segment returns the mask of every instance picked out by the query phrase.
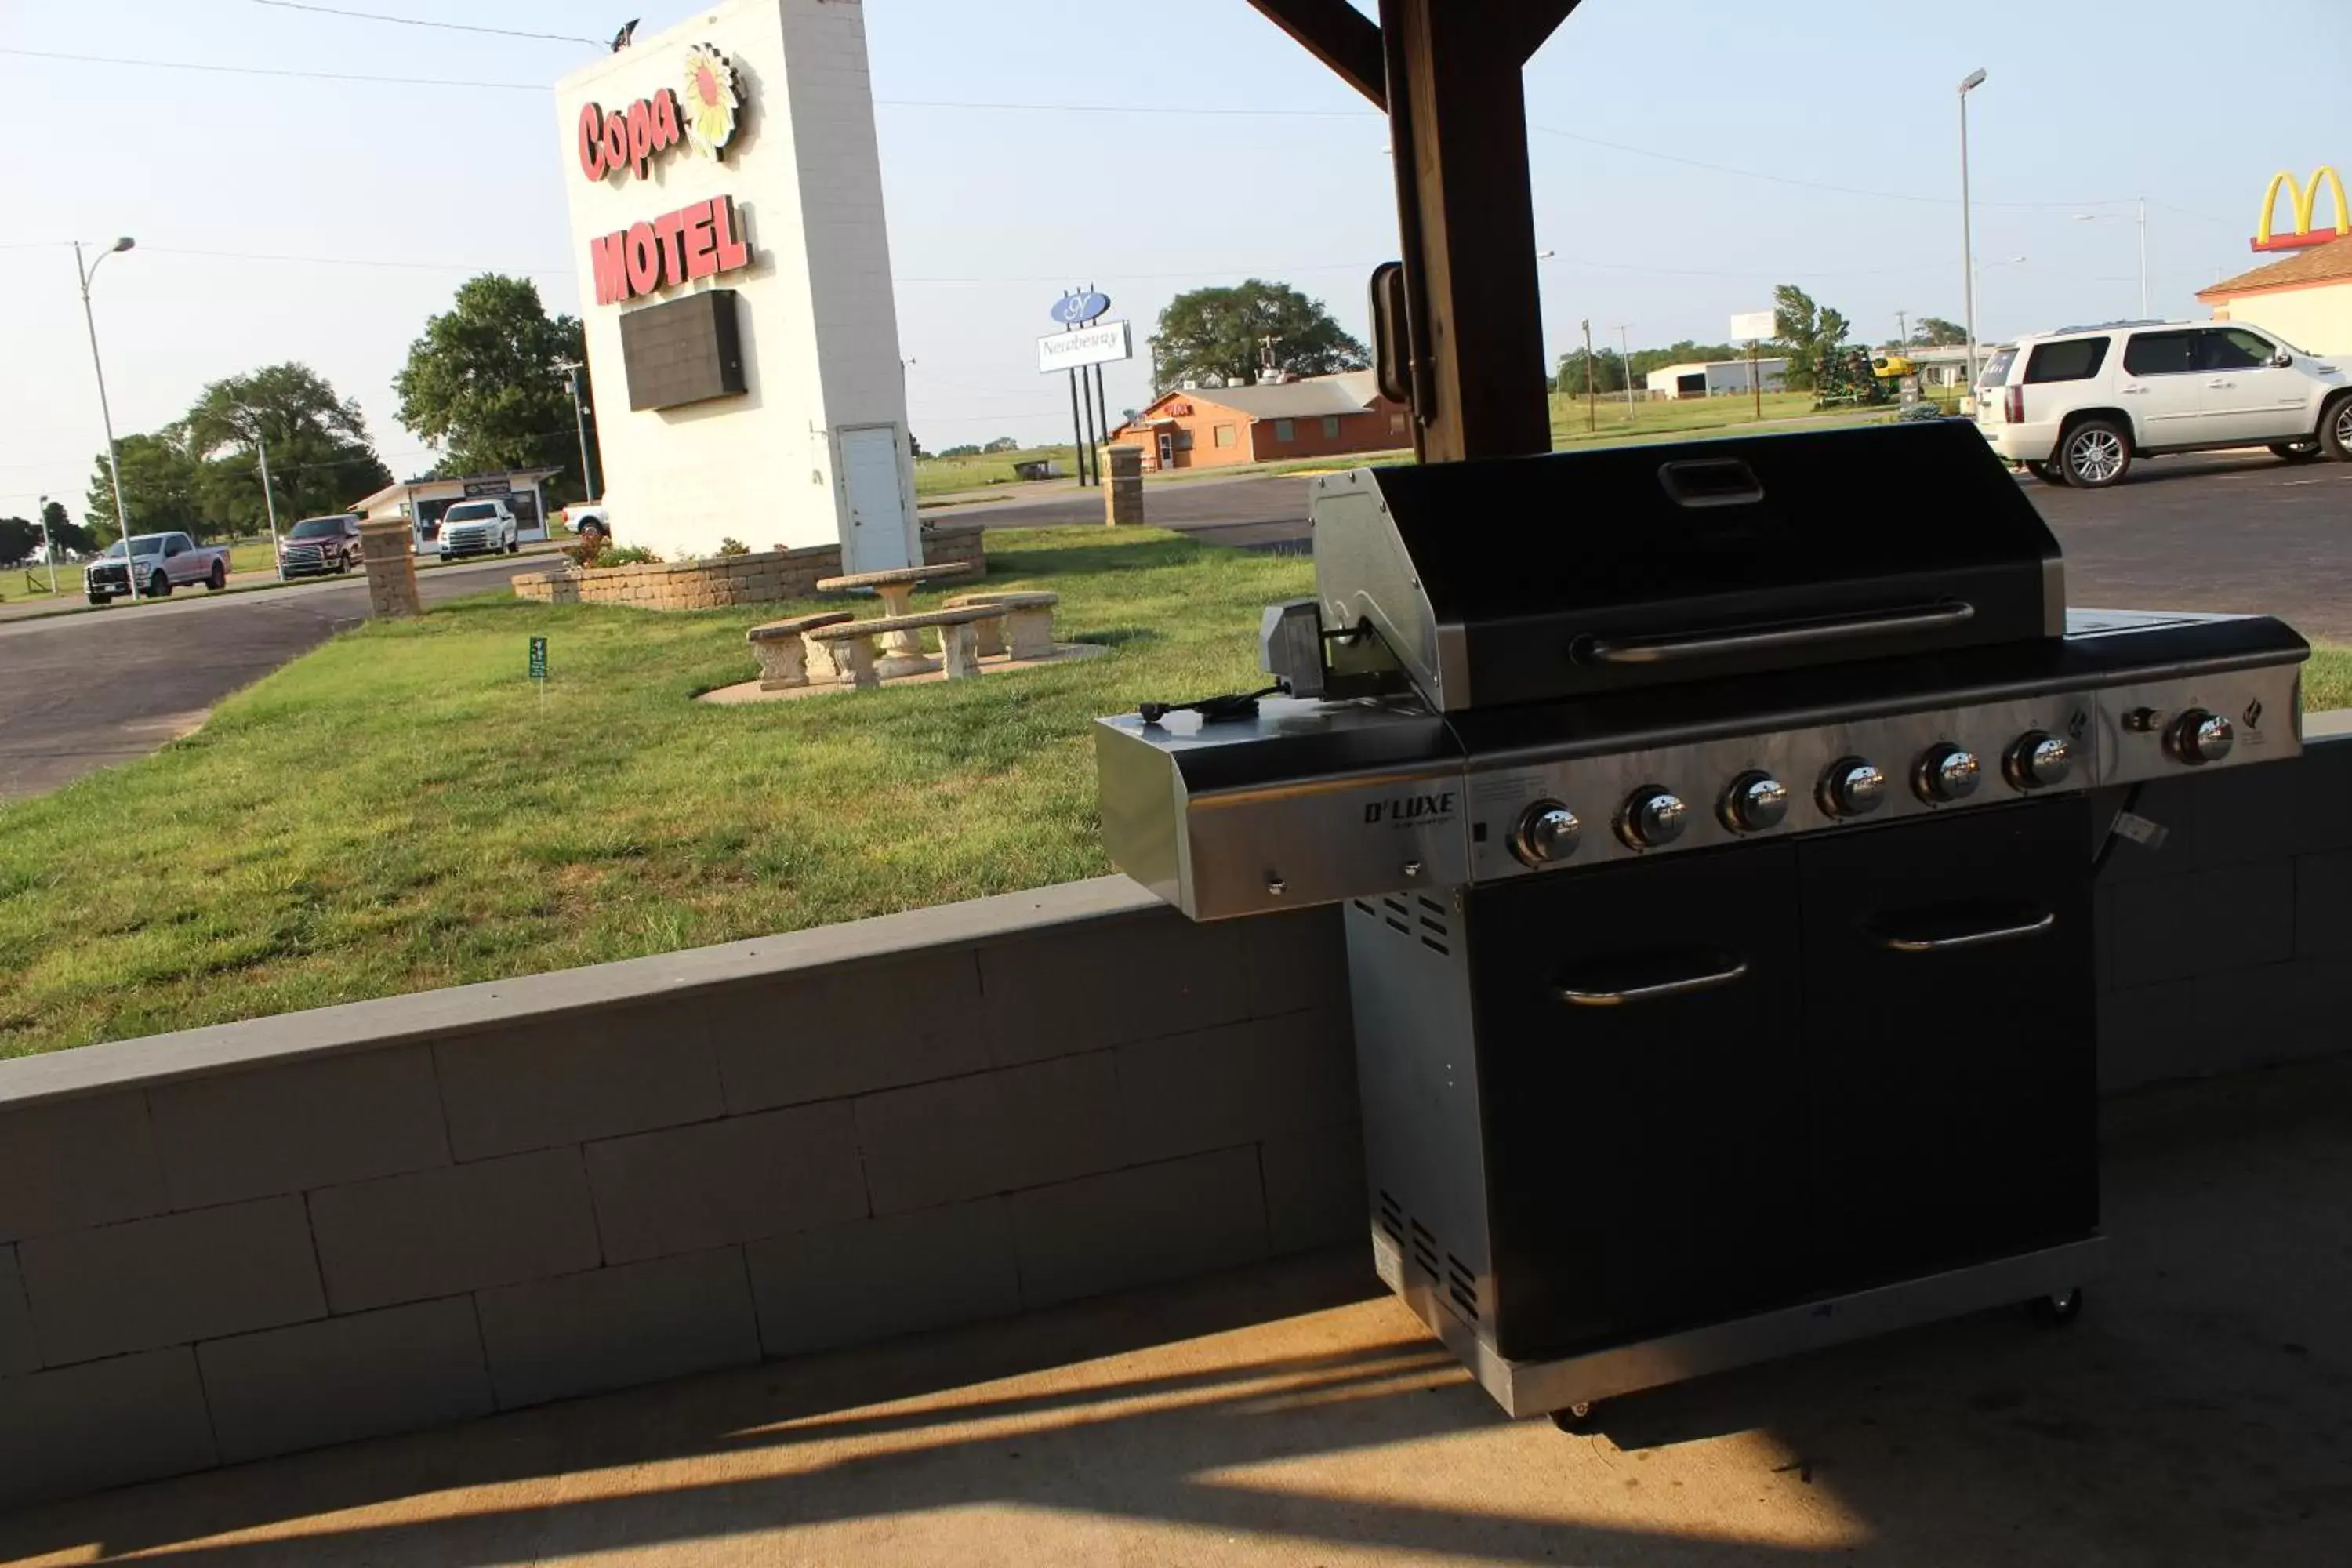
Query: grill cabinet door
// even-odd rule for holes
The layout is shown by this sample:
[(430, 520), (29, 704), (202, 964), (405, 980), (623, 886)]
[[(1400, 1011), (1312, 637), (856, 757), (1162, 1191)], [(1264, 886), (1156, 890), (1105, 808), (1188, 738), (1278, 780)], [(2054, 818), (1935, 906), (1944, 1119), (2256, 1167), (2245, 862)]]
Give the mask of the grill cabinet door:
[(2095, 1039), (2088, 799), (2076, 796), (1810, 840), (1800, 847), (1805, 953), (1804, 1000), (1816, 1142), (1814, 1193), (1830, 1284), (1862, 1285), (2087, 1236), (2097, 1225)]
[(1540, 1356), (1732, 1316), (1793, 1299), (1802, 1289), (1806, 1114), (1794, 1030), (1799, 973), (1792, 847), (1759, 845), (1567, 874), (1523, 878), (1471, 892), (1468, 911), (1486, 1149), (1496, 1349), (1508, 1357)]

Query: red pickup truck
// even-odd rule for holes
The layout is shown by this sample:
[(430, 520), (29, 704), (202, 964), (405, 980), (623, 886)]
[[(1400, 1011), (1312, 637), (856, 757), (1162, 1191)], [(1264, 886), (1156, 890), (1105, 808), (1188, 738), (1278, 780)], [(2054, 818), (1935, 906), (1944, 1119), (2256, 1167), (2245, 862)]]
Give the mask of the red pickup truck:
[[(197, 546), (186, 533), (175, 531), (136, 536), (130, 540), (131, 563), (136, 572), (140, 596), (167, 596), (174, 586), (198, 584), (217, 592), (226, 586), (228, 548)], [(124, 545), (119, 541), (84, 568), (85, 594), (92, 605), (103, 605), (131, 593), (124, 570)]]

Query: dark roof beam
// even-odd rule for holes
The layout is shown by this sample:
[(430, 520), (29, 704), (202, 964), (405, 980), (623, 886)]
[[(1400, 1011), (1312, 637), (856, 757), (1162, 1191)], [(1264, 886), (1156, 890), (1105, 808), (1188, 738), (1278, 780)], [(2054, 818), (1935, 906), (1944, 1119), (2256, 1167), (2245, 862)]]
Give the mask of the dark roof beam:
[[(1380, 26), (1344, 0), (1249, 0), (1250, 4), (1382, 110), (1387, 109), (1385, 61)], [(1560, 4), (1559, 0), (1543, 0), (1540, 8), (1549, 11)]]

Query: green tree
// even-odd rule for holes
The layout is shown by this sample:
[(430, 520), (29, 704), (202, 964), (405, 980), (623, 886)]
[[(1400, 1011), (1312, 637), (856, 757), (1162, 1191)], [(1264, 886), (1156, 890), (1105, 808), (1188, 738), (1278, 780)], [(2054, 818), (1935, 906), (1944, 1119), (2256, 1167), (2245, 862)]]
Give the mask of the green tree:
[(1920, 318), (1912, 330), (1911, 342), (1915, 345), (1930, 347), (1960, 345), (1967, 342), (1967, 333), (1964, 326), (1941, 318), (1928, 316)]
[[(123, 494), (134, 535), (180, 530), (200, 541), (221, 531), (207, 528), (196, 500), (197, 464), (188, 451), (184, 428), (175, 424), (155, 433), (125, 435), (116, 445)], [(121, 537), (107, 454), (102, 451), (96, 456), (86, 501), (86, 514), (94, 542), (108, 544)]]
[(46, 503), (42, 514), (53, 548), (86, 553), (93, 548), (93, 541), (88, 530), (71, 521), (63, 503), (53, 500)]
[[(194, 500), (217, 528), (248, 534), (262, 528), (267, 513), (260, 486), (260, 462), (264, 447), (281, 524), (302, 517), (344, 510), (354, 501), (392, 482), (392, 474), (374, 454), (356, 400), (339, 399), (331, 384), (306, 365), (290, 361), (206, 384), (183, 422), (185, 448), (196, 466), (193, 480)], [(133, 524), (146, 526), (133, 500)]]
[[(458, 473), (560, 466), (567, 470), (550, 485), (551, 505), (583, 497), (584, 477), (569, 471), (578, 464), (577, 431), (569, 388), (570, 366), (585, 363), (584, 332), (576, 317), (548, 314), (532, 281), (486, 273), (461, 285), (449, 312), (430, 317), (393, 384), (401, 400), (397, 417), (404, 426), (445, 451), (444, 470)], [(593, 406), (583, 372), (583, 404)], [(593, 455), (595, 428), (592, 416), (587, 426)]]
[(1790, 362), (1785, 383), (1791, 388), (1812, 388), (1818, 384), (1824, 367), (1843, 342), (1851, 324), (1843, 312), (1816, 303), (1804, 290), (1794, 285), (1780, 285), (1775, 291), (1775, 328), (1779, 343), (1785, 346)]
[(40, 532), (37, 524), (20, 517), (0, 517), (0, 565), (10, 565), (37, 557), (40, 547)]
[(1153, 346), (1159, 391), (1191, 381), (1217, 377), (1233, 385), (1258, 380), (1265, 369), (1299, 375), (1318, 375), (1364, 368), (1370, 363), (1364, 346), (1343, 331), (1323, 304), (1289, 286), (1250, 278), (1238, 286), (1203, 288), (1177, 296), (1160, 313)]
[[(1591, 355), (1592, 390), (1599, 395), (1621, 395), (1625, 387), (1624, 363), (1618, 352), (1612, 349), (1598, 349)], [(1583, 396), (1587, 390), (1587, 357), (1584, 349), (1580, 346), (1560, 357), (1555, 385), (1559, 393), (1576, 397)]]

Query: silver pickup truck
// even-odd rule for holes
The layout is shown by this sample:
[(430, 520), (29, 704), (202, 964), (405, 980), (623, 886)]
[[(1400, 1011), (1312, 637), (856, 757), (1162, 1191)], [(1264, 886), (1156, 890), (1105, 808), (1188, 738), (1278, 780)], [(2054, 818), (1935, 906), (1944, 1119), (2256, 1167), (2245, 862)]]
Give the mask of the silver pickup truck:
[[(131, 565), (136, 572), (140, 595), (156, 597), (167, 596), (174, 586), (202, 584), (214, 592), (226, 588), (229, 551), (225, 547), (198, 547), (186, 533), (175, 531), (136, 536), (130, 539)], [(132, 592), (125, 574), (123, 543), (119, 541), (84, 568), (84, 590), (90, 604), (102, 605)]]

